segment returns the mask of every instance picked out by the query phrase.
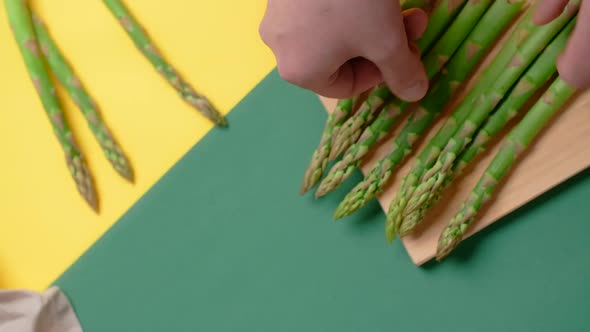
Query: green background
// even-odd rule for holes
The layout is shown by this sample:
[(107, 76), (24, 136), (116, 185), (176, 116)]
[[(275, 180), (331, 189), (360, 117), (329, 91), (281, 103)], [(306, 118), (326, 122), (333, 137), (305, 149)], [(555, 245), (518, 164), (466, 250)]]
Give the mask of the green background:
[(443, 264), (430, 263), (423, 267), (414, 267), (399, 241), (387, 246), (383, 234), (384, 217), (375, 202), (356, 215), (337, 223), (332, 221), (333, 210), (345, 193), (360, 176), (359, 172), (339, 191), (319, 201), (298, 194), (304, 169), (319, 138), (326, 115), (316, 96), (282, 82), (275, 70), (229, 114), (230, 130), (213, 130), (181, 160), (99, 241), (55, 283), (70, 297), (86, 332), (149, 331), (426, 331), (588, 331), (590, 316), (590, 265), (589, 258), (590, 171), (584, 172), (468, 240)]

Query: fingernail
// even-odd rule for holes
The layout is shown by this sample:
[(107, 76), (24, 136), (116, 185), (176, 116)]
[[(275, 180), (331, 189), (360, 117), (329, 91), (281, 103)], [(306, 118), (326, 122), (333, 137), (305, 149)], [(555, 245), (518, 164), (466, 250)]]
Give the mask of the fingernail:
[(407, 99), (408, 101), (412, 102), (420, 100), (425, 94), (427, 89), (428, 83), (427, 81), (423, 80), (419, 80), (416, 82), (408, 88), (403, 91), (403, 98)]

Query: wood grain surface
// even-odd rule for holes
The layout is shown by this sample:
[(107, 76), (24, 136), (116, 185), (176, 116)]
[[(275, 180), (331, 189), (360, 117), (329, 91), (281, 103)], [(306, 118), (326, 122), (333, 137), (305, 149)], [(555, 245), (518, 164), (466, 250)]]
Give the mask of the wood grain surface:
[[(528, 152), (522, 157), (502, 184), (495, 196), (479, 214), (467, 236), (469, 237), (552, 188), (590, 166), (590, 91), (584, 91), (577, 94), (557, 115), (532, 144)], [(445, 225), (457, 212), (461, 204), (473, 188), (499, 148), (499, 143), (520, 118), (518, 116), (502, 134), (471, 166), (444, 194), (444, 198), (432, 209), (423, 223), (415, 233), (402, 239), (404, 245), (413, 262), (420, 266), (435, 256), (438, 237)], [(396, 170), (387, 188), (378, 198), (382, 208), (386, 210), (398, 188), (402, 179), (412, 167), (414, 159), (431, 137), (435, 134), (442, 123), (459, 103), (482, 71), (498, 51), (497, 45), (480, 64), (467, 83), (459, 91), (453, 100), (448, 103), (446, 109), (435, 124), (429, 129), (428, 134), (419, 141), (419, 145)], [(372, 150), (361, 166), (363, 174), (367, 173), (377, 161), (386, 155), (391, 149), (391, 142), (405, 122), (406, 118), (398, 120), (391, 134)], [(333, 108), (337, 100), (319, 97), (329, 113)], [(512, 25), (498, 45), (505, 39), (514, 26)], [(410, 113), (412, 108), (405, 112)]]

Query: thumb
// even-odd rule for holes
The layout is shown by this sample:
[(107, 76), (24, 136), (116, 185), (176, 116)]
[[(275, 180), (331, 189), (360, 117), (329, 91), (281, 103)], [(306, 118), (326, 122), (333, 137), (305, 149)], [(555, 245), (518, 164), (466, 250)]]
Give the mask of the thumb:
[(426, 72), (421, 60), (420, 52), (417, 46), (409, 42), (404, 25), (401, 21), (399, 22), (400, 28), (394, 27), (394, 33), (388, 34), (391, 36), (382, 46), (376, 53), (368, 58), (374, 62), (380, 71), (384, 81), (392, 92), (399, 98), (409, 102), (414, 102), (422, 99), (427, 92), (428, 88), (429, 82)]

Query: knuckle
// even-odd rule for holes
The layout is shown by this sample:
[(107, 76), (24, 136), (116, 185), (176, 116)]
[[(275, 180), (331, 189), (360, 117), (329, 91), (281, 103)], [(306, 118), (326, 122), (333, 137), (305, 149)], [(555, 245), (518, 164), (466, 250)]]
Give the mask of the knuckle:
[(260, 24), (258, 28), (258, 32), (261, 39), (264, 43), (269, 44), (271, 39), (271, 30), (270, 30), (268, 25), (266, 22), (266, 20), (263, 20)]
[(305, 70), (305, 67), (300, 65), (297, 63), (288, 59), (282, 59), (278, 61), (277, 68), (278, 72), (282, 79), (300, 87), (305, 87), (309, 85), (310, 79), (308, 74)]
[(395, 39), (383, 44), (379, 48), (375, 53), (375, 61), (384, 62), (394, 62), (401, 57), (403, 57), (406, 52), (407, 47), (400, 39)]

